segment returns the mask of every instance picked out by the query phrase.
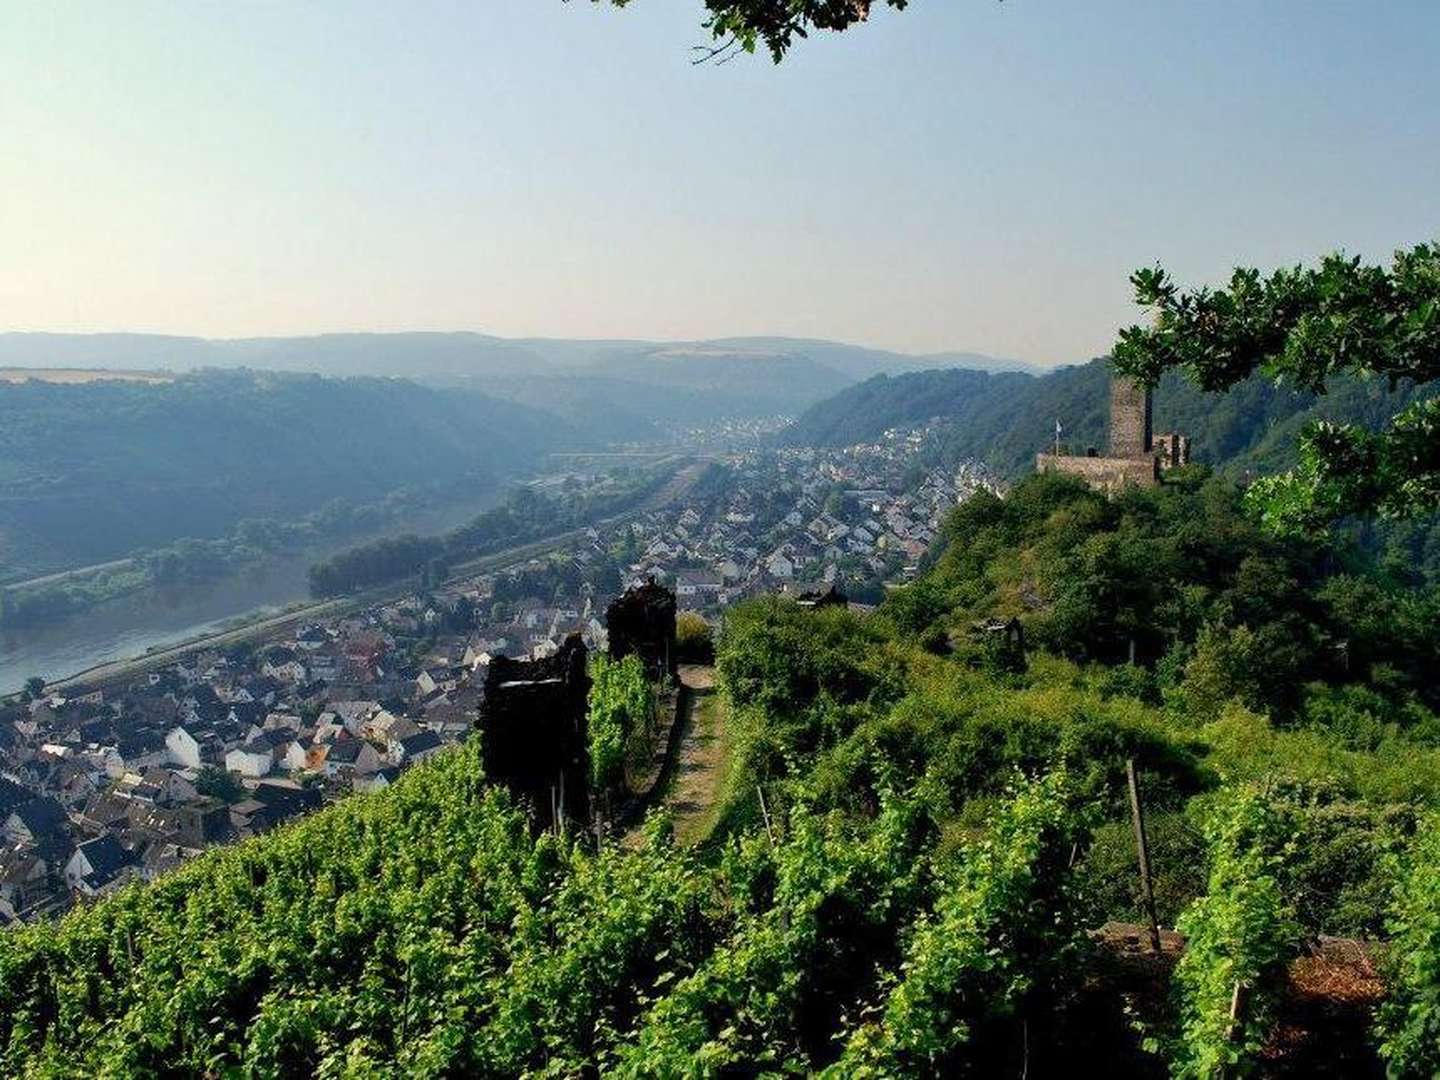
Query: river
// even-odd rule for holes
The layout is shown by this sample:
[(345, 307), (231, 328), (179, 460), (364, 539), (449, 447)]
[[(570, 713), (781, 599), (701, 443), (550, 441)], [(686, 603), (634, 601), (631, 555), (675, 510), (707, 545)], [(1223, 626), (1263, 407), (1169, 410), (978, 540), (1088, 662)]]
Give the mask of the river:
[(27, 678), (37, 675), (49, 681), (74, 674), (101, 663), (140, 655), (151, 649), (171, 645), (221, 628), (232, 620), (278, 609), (308, 598), (308, 568), (312, 563), (342, 548), (381, 536), (413, 532), (423, 534), (445, 531), (496, 505), (505, 494), (502, 487), (479, 496), (423, 511), (384, 531), (344, 541), (331, 550), (275, 559), (232, 577), (203, 585), (158, 589), (101, 605), (77, 616), (36, 630), (0, 631), (0, 695), (20, 689)]

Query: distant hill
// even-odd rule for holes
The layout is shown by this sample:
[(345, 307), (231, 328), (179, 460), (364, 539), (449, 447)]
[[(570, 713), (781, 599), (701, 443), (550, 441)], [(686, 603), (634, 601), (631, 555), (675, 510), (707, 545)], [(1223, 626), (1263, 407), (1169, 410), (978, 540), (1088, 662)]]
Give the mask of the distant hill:
[(1022, 361), (966, 352), (948, 352), (924, 355), (915, 355), (821, 340), (768, 337), (742, 337), (695, 343), (711, 350), (731, 349), (760, 356), (766, 355), (806, 357), (855, 380), (865, 379), (881, 373), (890, 374), (954, 367), (986, 371), (1025, 371), (1038, 374), (1045, 369)]
[[(1064, 442), (1076, 453), (1092, 445), (1103, 450), (1107, 440), (1109, 371), (1107, 361), (1099, 359), (1039, 376), (959, 370), (930, 371), (872, 378), (810, 408), (776, 438), (783, 445), (840, 445), (876, 437), (889, 427), (916, 426), (938, 417), (943, 421), (942, 452), (949, 459), (970, 458), (985, 461), (1010, 476), (1030, 469), (1036, 452), (1053, 442), (1056, 419), (1062, 423)], [(1172, 372), (1163, 379), (1155, 395), (1155, 431), (1176, 430), (1190, 434), (1195, 460), (1233, 470), (1252, 468), (1269, 471), (1290, 465), (1297, 431), (1309, 420), (1322, 417), (1377, 426), (1412, 399), (1440, 392), (1440, 386), (1403, 386), (1392, 393), (1381, 383), (1337, 379), (1324, 397), (1280, 387), (1263, 378), (1252, 378), (1226, 394), (1206, 394)]]
[(215, 340), (190, 337), (125, 334), (80, 335), (16, 333), (0, 334), (0, 367), (168, 369), (174, 371), (238, 367), (344, 376), (397, 376), (437, 385), (468, 386), (529, 405), (563, 402), (559, 410), (581, 430), (607, 433), (620, 442), (654, 437), (653, 423), (704, 423), (727, 417), (796, 413), (856, 382), (885, 372), (894, 374), (958, 365), (984, 370), (1037, 370), (1022, 362), (964, 353), (917, 356), (822, 340), (775, 337), (743, 337), (698, 341), (507, 339), (476, 333), (404, 332)]
[(465, 483), (471, 492), (494, 486), (505, 472), (530, 469), (547, 450), (583, 448), (588, 441), (558, 416), (471, 392), (445, 392), (394, 379), (334, 379), (311, 375), (208, 371), (154, 384), (114, 381), (62, 384), (46, 382), (0, 383), (0, 578), (114, 558), (138, 547), (167, 543), (180, 537), (215, 537), (249, 517), (286, 517), (314, 512), (334, 500), (374, 503), (401, 489)]
[(159, 368), (180, 371), (211, 367), (244, 367), (345, 376), (358, 375), (415, 377), (434, 375), (525, 374), (550, 367), (541, 356), (502, 339), (471, 333), (383, 333), (329, 334), (305, 337), (222, 339), (136, 334), (90, 334), (0, 333), (0, 366), (131, 368)]

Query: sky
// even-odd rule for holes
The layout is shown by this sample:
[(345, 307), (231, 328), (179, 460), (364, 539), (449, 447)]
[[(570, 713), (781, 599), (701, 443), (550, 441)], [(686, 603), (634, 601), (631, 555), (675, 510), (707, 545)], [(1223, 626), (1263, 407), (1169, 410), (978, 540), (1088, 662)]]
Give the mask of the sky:
[(634, 0), (623, 12), (582, 0), (105, 2), (48, 1), (0, 6), (0, 330), (141, 331), (224, 337), (353, 330), (468, 329), (508, 336), (695, 338), (763, 333), (823, 337), (914, 352), (972, 350), (1049, 365), (1101, 354), (1137, 318), (1127, 275), (1159, 261), (1187, 285), (1222, 281), (1233, 265), (1290, 265), (1338, 248), (1374, 261), (1440, 233), (1440, 2), (1297, 0), (1084, 0), (919, 0), (846, 33), (813, 36), (778, 67), (759, 54), (719, 66), (691, 64), (691, 47), (703, 43), (701, 0)]

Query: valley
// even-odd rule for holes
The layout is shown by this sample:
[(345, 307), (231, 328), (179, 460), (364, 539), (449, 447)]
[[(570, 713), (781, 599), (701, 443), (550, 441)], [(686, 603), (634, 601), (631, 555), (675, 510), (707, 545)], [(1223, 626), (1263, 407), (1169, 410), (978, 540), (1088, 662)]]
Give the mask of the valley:
[[(317, 551), (271, 556), (260, 563), (204, 582), (164, 585), (96, 605), (43, 626), (9, 627), (0, 622), (0, 695), (16, 692), (28, 678), (38, 676), (50, 681), (64, 681), (84, 671), (105, 677), (108, 670), (93, 671), (118, 659), (145, 657), (197, 640), (252, 632), (235, 625), (258, 622), (285, 608), (308, 609), (308, 570), (316, 559), (328, 553), (323, 547)], [(501, 492), (491, 491), (470, 501), (458, 500), (446, 506), (414, 514), (403, 523), (404, 530), (441, 531), (460, 524), (497, 503)]]

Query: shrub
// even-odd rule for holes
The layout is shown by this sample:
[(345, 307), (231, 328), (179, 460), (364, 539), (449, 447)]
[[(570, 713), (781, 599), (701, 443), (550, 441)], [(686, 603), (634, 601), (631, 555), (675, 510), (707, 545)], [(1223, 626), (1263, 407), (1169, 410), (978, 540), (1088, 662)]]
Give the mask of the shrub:
[(1423, 822), (1410, 849), (1392, 864), (1395, 879), (1388, 926), (1394, 938), (1388, 954), (1388, 995), (1379, 1012), (1380, 1051), (1393, 1077), (1430, 1077), (1440, 1074), (1440, 814), (1432, 814)]
[[(1301, 932), (1291, 905), (1282, 894), (1279, 876), (1286, 839), (1282, 820), (1261, 796), (1251, 791), (1226, 793), (1203, 825), (1211, 858), (1207, 894), (1193, 903), (1177, 925), (1188, 941), (1174, 977), (1179, 1006), (1180, 1032), (1171, 1049), (1171, 1072), (1178, 1077), (1209, 1080), (1224, 1070), (1228, 1076), (1251, 1071), (1267, 1037), (1289, 962), (1298, 950)], [(1240, 1019), (1232, 1025), (1231, 1006), (1237, 984), (1245, 990), (1246, 1002)]]
[(1068, 884), (1068, 865), (1079, 822), (1066, 800), (1063, 774), (1053, 774), (1047, 779), (1022, 785), (996, 812), (983, 839), (964, 849), (958, 872), (932, 914), (922, 919), (910, 939), (901, 968), (903, 976), (886, 996), (879, 1019), (864, 1024), (851, 1036), (843, 1056), (827, 1076), (953, 1075), (1002, 1060), (1015, 1041), (1015, 1030), (1038, 998), (1053, 992), (1081, 943)]
[(714, 647), (710, 625), (699, 613), (691, 611), (682, 611), (676, 618), (676, 646), (677, 660), (682, 663), (709, 664), (714, 662)]
[(654, 714), (652, 697), (642, 661), (633, 654), (615, 662), (603, 654), (595, 654), (588, 663), (591, 686), (589, 693), (587, 727), (591, 786), (597, 793), (613, 790), (623, 782), (627, 746), (632, 735), (650, 737)]

